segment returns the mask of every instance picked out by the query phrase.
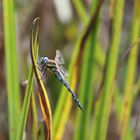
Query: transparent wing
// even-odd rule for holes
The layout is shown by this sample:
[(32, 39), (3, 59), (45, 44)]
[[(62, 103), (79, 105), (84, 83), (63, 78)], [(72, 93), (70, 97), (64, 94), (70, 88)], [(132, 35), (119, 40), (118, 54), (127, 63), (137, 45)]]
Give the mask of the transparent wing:
[(56, 50), (56, 54), (55, 59), (54, 59), (57, 64), (60, 65), (64, 64), (64, 61), (62, 53), (58, 50)]
[(63, 76), (66, 77), (68, 76), (68, 72), (67, 71), (63, 66), (59, 66), (59, 69)]

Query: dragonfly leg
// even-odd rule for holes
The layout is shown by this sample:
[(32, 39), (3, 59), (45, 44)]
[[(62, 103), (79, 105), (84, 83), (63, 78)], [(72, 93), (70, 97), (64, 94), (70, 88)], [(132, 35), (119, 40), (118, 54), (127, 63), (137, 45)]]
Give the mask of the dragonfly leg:
[(42, 67), (39, 63), (39, 62), (36, 63), (39, 64), (35, 66), (39, 69), (38, 70), (42, 72), (43, 70), (44, 72), (44, 67)]
[(37, 65), (36, 66), (39, 71), (42, 71), (42, 68)]
[(43, 70), (43, 66), (42, 68), (39, 62), (38, 61), (36, 66), (40, 72), (41, 71)]
[(40, 80), (44, 79), (48, 76), (47, 75), (46, 69), (43, 69), (43, 74), (42, 72), (41, 79)]

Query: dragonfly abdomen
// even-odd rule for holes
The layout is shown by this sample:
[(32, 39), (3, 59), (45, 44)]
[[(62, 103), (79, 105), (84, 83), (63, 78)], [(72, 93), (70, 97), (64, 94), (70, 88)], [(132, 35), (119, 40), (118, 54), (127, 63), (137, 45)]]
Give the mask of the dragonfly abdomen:
[(83, 110), (83, 108), (76, 96), (73, 92), (69, 86), (69, 84), (61, 77), (62, 76), (57, 73), (55, 73), (56, 76), (58, 80), (62, 82), (63, 84), (71, 94), (73, 98), (73, 99), (78, 107), (82, 110)]
[(82, 111), (83, 109), (83, 108), (80, 103), (78, 99), (71, 89), (70, 88), (68, 84), (67, 83), (63, 83), (68, 90), (71, 94), (73, 98), (73, 99), (77, 105)]

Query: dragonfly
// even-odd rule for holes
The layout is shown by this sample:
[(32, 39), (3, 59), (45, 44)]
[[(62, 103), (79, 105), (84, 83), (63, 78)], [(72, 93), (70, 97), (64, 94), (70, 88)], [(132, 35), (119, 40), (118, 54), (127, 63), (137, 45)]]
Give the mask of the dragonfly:
[(42, 77), (46, 77), (47, 76), (47, 72), (48, 70), (52, 72), (55, 75), (56, 79), (60, 81), (66, 88), (72, 96), (73, 99), (77, 106), (83, 111), (83, 108), (78, 99), (74, 93), (71, 89), (66, 79), (66, 77), (68, 74), (68, 73), (62, 65), (64, 64), (64, 59), (62, 53), (58, 50), (56, 50), (56, 55), (54, 59), (55, 60), (51, 59), (47, 58), (49, 57), (41, 57), (39, 63), (38, 62), (39, 66), (39, 69), (42, 73)]

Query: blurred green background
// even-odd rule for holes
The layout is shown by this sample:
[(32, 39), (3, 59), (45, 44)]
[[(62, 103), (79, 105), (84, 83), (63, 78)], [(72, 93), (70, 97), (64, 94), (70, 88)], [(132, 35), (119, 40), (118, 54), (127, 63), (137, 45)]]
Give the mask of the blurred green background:
[[(22, 139), (39, 140), (47, 139), (47, 132), (40, 106), (38, 95), (38, 90), (36, 80), (34, 80), (32, 96), (28, 97), (30, 106), (26, 108), (23, 107), (24, 98), (28, 96), (25, 92), (28, 82), (27, 82), (29, 70), (31, 64), (30, 47), (30, 38), (32, 23), (36, 17), (40, 17), (39, 34), (39, 49), (37, 61), (43, 56), (46, 56), (53, 60), (57, 49), (61, 51), (65, 60), (65, 67), (69, 73), (68, 80), (72, 89), (77, 96), (84, 108), (83, 112), (77, 107), (73, 101), (71, 96), (59, 81), (58, 82), (52, 73), (48, 72), (47, 78), (43, 80), (51, 106), (52, 116), (52, 139), (55, 140), (140, 140), (140, 124), (139, 120), (140, 108), (140, 54), (139, 44), (140, 40), (139, 36), (140, 32), (140, 0), (70, 0), (23, 0), (2, 0), (0, 3), (0, 140), (17, 140), (21, 139), (17, 137), (18, 133), (18, 129), (23, 128), (22, 135)], [(25, 120), (20, 119), (23, 108), (27, 111), (28, 116)], [(19, 125), (22, 120), (25, 126)]]

